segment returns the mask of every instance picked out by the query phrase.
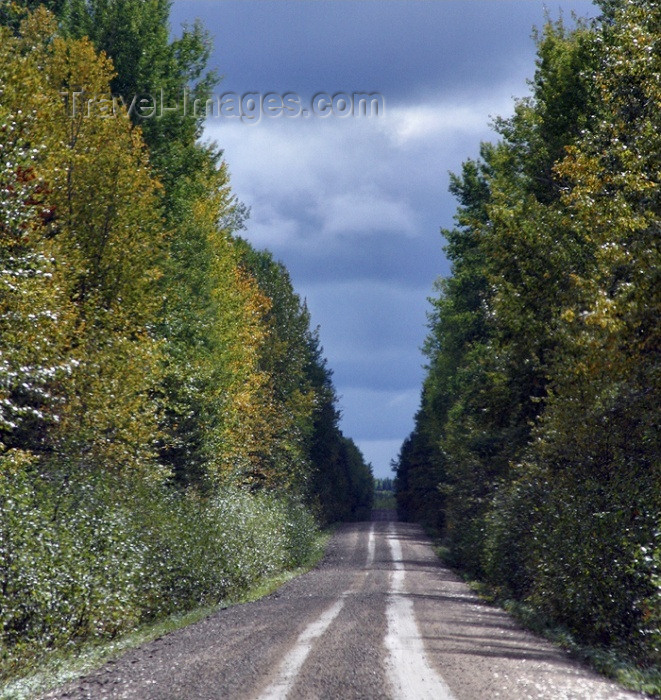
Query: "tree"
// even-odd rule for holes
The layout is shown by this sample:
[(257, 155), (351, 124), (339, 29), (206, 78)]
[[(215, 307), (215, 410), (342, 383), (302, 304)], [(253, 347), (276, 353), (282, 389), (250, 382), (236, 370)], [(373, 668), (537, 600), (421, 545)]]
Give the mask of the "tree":
[[(659, 393), (659, 308), (660, 223), (659, 172), (661, 96), (658, 78), (661, 65), (654, 47), (661, 25), (661, 8), (655, 3), (641, 7), (634, 2), (617, 11), (597, 39), (601, 63), (589, 77), (598, 88), (601, 106), (596, 121), (556, 168), (568, 184), (562, 198), (571, 226), (580, 232), (592, 252), (587, 265), (574, 273), (574, 294), (562, 310), (557, 330), (558, 348), (552, 370), (552, 395), (528, 456), (528, 468), (541, 474), (549, 487), (537, 532), (540, 563), (534, 594), (541, 605), (594, 642), (633, 645), (641, 655), (658, 659), (660, 617), (658, 613), (659, 525), (661, 518), (661, 475), (658, 462), (660, 449), (654, 396)], [(571, 592), (562, 594), (564, 582), (571, 580)], [(546, 529), (554, 522), (553, 535)]]
[[(41, 226), (31, 227), (23, 251), (24, 257), (43, 261), (47, 271), (34, 269), (25, 277), (30, 297), (50, 300), (50, 309), (39, 310), (38, 336), (28, 345), (37, 356), (30, 366), (49, 366), (52, 381), (42, 391), (52, 399), (46, 438), (41, 434), (38, 447), (33, 441), (38, 433), (33, 424), (11, 444), (23, 446), (28, 438), (31, 447), (56, 454), (63, 461), (95, 470), (103, 462), (104, 468), (156, 470), (153, 459), (157, 431), (152, 393), (158, 376), (159, 350), (150, 328), (158, 305), (154, 293), (165, 230), (156, 210), (156, 184), (151, 180), (140, 136), (124, 114), (110, 119), (75, 117), (63, 110), (61, 94), (81, 87), (92, 94), (109, 95), (110, 65), (97, 56), (88, 41), (68, 41), (52, 35), (55, 26), (47, 12), (39, 9), (21, 25), (21, 37), (7, 40), (7, 82), (3, 103), (20, 117), (13, 127), (30, 146), (34, 159), (29, 171), (20, 171), (38, 186)], [(5, 313), (14, 330), (8, 339), (13, 346), (23, 332), (20, 328), (21, 314)], [(33, 89), (40, 97), (31, 98), (22, 91)]]
[(270, 308), (266, 317), (268, 332), (261, 350), (260, 367), (270, 377), (275, 408), (271, 420), (275, 428), (274, 437), (268, 456), (269, 468), (280, 485), (300, 494), (306, 494), (312, 466), (310, 459), (310, 443), (313, 427), (313, 413), (317, 397), (306, 369), (310, 360), (310, 345), (312, 337), (309, 312), (294, 290), (287, 269), (280, 263), (276, 263), (268, 251), (256, 251), (245, 241), (239, 240), (242, 265), (255, 278), (260, 289), (270, 300)]
[[(590, 643), (621, 645), (645, 662), (658, 659), (659, 528), (661, 500), (655, 408), (659, 382), (659, 143), (661, 104), (658, 78), (661, 68), (655, 42), (661, 28), (658, 3), (605, 3), (602, 20), (567, 32), (561, 24), (548, 24), (538, 41), (539, 60), (531, 97), (517, 102), (513, 118), (495, 122), (502, 139), (496, 146), (482, 146), (481, 161), (465, 163), (462, 175), (451, 182), (460, 204), (455, 231), (445, 232), (454, 275), (438, 284), (426, 349), (430, 361), (415, 429), (401, 450), (397, 481), (399, 504), (413, 517), (433, 522), (429, 507), (436, 508), (458, 564), (504, 590), (538, 606)], [(433, 491), (434, 474), (441, 487)]]
[[(164, 195), (167, 205), (178, 196), (178, 183), (205, 167), (205, 161), (210, 155), (217, 161), (221, 155), (195, 143), (201, 137), (206, 111), (206, 102), (219, 79), (213, 71), (205, 71), (211, 48), (209, 36), (200, 23), (184, 28), (181, 37), (171, 41), (169, 24), (170, 0), (63, 0), (59, 14), (63, 31), (73, 38), (88, 37), (99, 51), (103, 51), (112, 60), (116, 72), (111, 83), (111, 92), (133, 106), (130, 115), (134, 123), (142, 128), (144, 138), (150, 150), (150, 160), (164, 186)], [(139, 105), (142, 98), (147, 100), (144, 110)]]

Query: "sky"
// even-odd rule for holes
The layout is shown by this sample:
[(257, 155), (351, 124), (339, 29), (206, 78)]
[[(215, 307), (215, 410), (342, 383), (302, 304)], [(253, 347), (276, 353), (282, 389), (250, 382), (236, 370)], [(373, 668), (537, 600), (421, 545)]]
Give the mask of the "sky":
[(462, 162), (478, 155), (480, 143), (498, 139), (491, 127), (492, 118), (512, 114), (513, 98), (527, 96), (535, 68), (534, 26), (542, 28), (546, 16), (573, 24), (572, 15), (595, 17), (599, 11), (587, 0), (475, 0), (405, 1), (174, 0), (171, 16), (172, 32), (199, 18), (214, 39), (210, 64), (223, 78), (214, 94), (297, 94), (304, 108), (317, 93), (380, 93), (385, 109), (377, 116), (266, 116), (251, 120), (214, 114), (206, 120), (204, 136), (222, 147), (235, 194), (251, 211), (244, 236), (257, 248), (267, 248), (289, 269), (296, 292), (306, 301), (321, 341), (339, 398), (342, 431), (356, 442), (378, 478), (393, 476), (390, 465), (413, 426), (425, 371), (421, 348), (427, 332), (427, 314), (435, 280), (450, 273), (440, 228), (452, 228), (456, 202), (448, 191), (449, 172), (460, 172)]

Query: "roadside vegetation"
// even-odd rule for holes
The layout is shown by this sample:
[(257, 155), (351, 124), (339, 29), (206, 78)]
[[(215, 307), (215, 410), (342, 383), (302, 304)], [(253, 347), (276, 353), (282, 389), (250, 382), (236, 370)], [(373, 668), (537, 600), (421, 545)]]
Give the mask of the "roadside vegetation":
[(288, 581), (315, 566), (323, 556), (333, 528), (329, 528), (318, 534), (308, 551), (307, 559), (300, 566), (260, 579), (255, 585), (206, 606), (199, 606), (183, 612), (177, 611), (141, 625), (132, 630), (111, 639), (93, 637), (76, 645), (52, 650), (46, 655), (36, 655), (29, 667), (23, 672), (0, 684), (0, 699), (5, 700), (26, 700), (86, 674), (130, 650), (162, 637), (174, 631), (198, 622), (231, 606), (254, 601), (272, 593)]
[(185, 90), (204, 101), (218, 80), (205, 68), (211, 45), (202, 27), (194, 25), (170, 41), (167, 1), (53, 0), (49, 2), (2, 2), (0, 11), (0, 680), (18, 674), (57, 650), (75, 649), (91, 640), (113, 639), (144, 623), (237, 596), (266, 577), (300, 566), (315, 548), (320, 525), (368, 515), (373, 497), (372, 474), (355, 444), (341, 433), (335, 392), (317, 334), (284, 266), (239, 238), (248, 213), (232, 193), (227, 166), (217, 145), (201, 143), (203, 117), (172, 111), (148, 120), (137, 109), (130, 114), (112, 96), (163, 95), (167, 104), (176, 104)]
[(465, 161), (462, 172), (452, 177), (451, 189), (458, 201), (455, 229), (443, 231), (453, 275), (439, 280), (429, 316), (428, 369), (414, 431), (403, 444), (395, 471), (399, 515), (423, 523), (440, 535), (453, 565), (487, 584), (494, 595), (561, 628), (578, 644), (625, 661), (630, 671), (617, 677), (652, 679), (644, 689), (660, 691), (658, 671), (661, 660), (661, 469), (658, 418), (660, 368), (661, 172), (661, 5), (654, 1), (600, 1), (601, 18), (569, 28), (552, 20), (538, 33), (538, 59), (529, 97), (517, 101), (512, 118), (494, 120), (499, 142), (482, 144), (480, 159)]

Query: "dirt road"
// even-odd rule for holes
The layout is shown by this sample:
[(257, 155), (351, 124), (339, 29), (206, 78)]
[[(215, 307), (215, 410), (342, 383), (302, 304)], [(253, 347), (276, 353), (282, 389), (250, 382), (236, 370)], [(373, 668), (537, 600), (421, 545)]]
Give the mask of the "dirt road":
[(600, 700), (643, 697), (623, 690), (569, 660), (564, 653), (519, 628), (503, 611), (485, 605), (451, 572), (440, 564), (418, 526), (382, 521), (345, 525), (336, 532), (320, 567), (292, 581), (272, 595), (255, 603), (233, 607), (135, 650), (83, 679), (44, 697), (51, 698), (85, 699), (186, 700), (304, 698), (352, 699), (365, 698), (482, 700), (492, 698), (512, 700), (532, 698)]

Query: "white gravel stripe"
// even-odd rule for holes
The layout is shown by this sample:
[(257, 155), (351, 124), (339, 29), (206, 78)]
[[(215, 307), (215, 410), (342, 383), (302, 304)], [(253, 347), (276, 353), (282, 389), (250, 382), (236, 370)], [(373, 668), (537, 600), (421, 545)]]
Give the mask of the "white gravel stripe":
[(371, 567), (374, 561), (375, 553), (375, 542), (374, 527), (374, 523), (372, 523), (369, 533), (368, 540), (368, 550), (367, 555), (366, 568)]
[(389, 654), (388, 672), (393, 692), (393, 700), (454, 700), (449, 687), (428, 663), (423, 643), (415, 617), (412, 599), (406, 595), (405, 584), (405, 575), (401, 543), (397, 537), (394, 523), (390, 524), (388, 538), (394, 569), (391, 578), (391, 591), (386, 612), (388, 627), (385, 644)]
[[(357, 581), (351, 588), (343, 592), (338, 600), (325, 611), (301, 633), (294, 646), (284, 659), (272, 684), (259, 696), (260, 700), (282, 700), (287, 697), (296, 680), (298, 675), (313, 647), (315, 641), (322, 636), (339, 614), (344, 607), (345, 599), (358, 588)], [(367, 549), (366, 569), (373, 565), (375, 550), (374, 523), (369, 530)]]
[(280, 668), (276, 679), (260, 696), (260, 700), (280, 700), (287, 697), (303, 665), (313, 646), (314, 641), (322, 635), (342, 610), (347, 591), (315, 621), (308, 626), (299, 637), (295, 645), (283, 661)]

